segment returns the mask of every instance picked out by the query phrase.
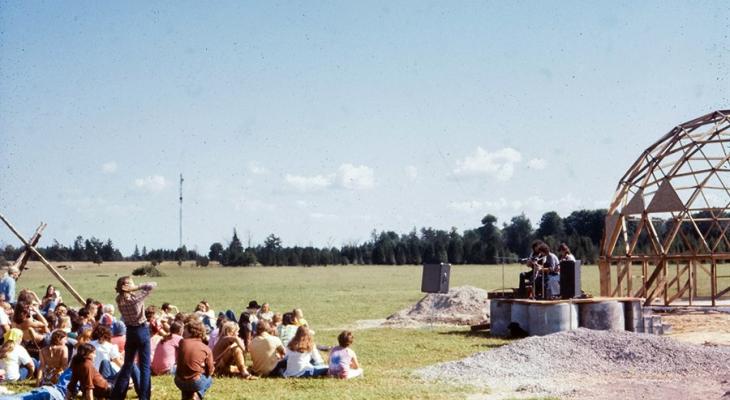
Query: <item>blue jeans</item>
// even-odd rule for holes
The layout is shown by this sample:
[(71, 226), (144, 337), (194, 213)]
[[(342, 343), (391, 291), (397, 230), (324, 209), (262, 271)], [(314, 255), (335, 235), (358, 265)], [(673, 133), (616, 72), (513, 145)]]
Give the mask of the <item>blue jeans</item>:
[(312, 370), (308, 370), (306, 371), (300, 376), (301, 378), (314, 377), (322, 376), (326, 375), (328, 371), (328, 367), (319, 367), (315, 366)]
[[(112, 363), (108, 360), (101, 360), (99, 368), (99, 372), (102, 376), (109, 384), (113, 386), (118, 376), (120, 371), (115, 372), (112, 366)], [(140, 374), (140, 370), (136, 364), (132, 364), (132, 372), (131, 376), (133, 381), (135, 384), (135, 390), (138, 390), (138, 386)]]
[[(27, 379), (32, 378), (32, 376), (30, 370), (25, 366), (21, 365), (19, 368), (19, 377), (18, 381), (21, 381)], [(31, 358), (32, 361), (34, 365), (34, 369), (37, 371), (40, 365), (40, 363), (37, 359), (33, 358)]]
[(139, 400), (150, 400), (151, 396), (151, 366), (150, 332), (147, 323), (139, 326), (128, 326), (126, 333), (124, 364), (118, 373), (111, 397), (112, 400), (121, 400), (126, 398), (126, 393), (128, 389), (130, 376), (134, 373), (134, 361), (136, 356), (138, 356), (139, 366), (139, 376), (136, 389)]
[(197, 392), (200, 398), (203, 399), (205, 393), (212, 385), (213, 379), (212, 377), (201, 374), (197, 380), (193, 381), (185, 381), (175, 377), (174, 381), (176, 385), (182, 392), (184, 400), (188, 396), (194, 392)]

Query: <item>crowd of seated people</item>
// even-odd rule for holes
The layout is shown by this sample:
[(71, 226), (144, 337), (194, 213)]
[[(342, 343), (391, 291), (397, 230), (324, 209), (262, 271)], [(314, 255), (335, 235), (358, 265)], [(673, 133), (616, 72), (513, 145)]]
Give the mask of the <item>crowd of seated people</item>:
[[(277, 314), (267, 302), (260, 305), (253, 299), (238, 317), (232, 309), (215, 314), (209, 303), (203, 299), (188, 313), (179, 311), (173, 304), (163, 303), (160, 307), (144, 306), (144, 300), (155, 287), (153, 283), (136, 286), (130, 277), (122, 277), (117, 283), (117, 307), (89, 298), (82, 307), (74, 308), (63, 302), (60, 292), (50, 284), (42, 298), (25, 288), (15, 297), (0, 280), (0, 395), (12, 393), (12, 382), (32, 382), (38, 387), (32, 391), (2, 398), (29, 400), (38, 399), (109, 398), (125, 398), (128, 389), (134, 387), (139, 399), (150, 399), (149, 375), (168, 376), (180, 390), (183, 399), (202, 399), (216, 376), (249, 380), (272, 377), (297, 378), (328, 376), (344, 379), (362, 376), (362, 369), (352, 348), (353, 336), (349, 331), (341, 332), (336, 347), (316, 346), (314, 334), (300, 308)], [(139, 330), (146, 331), (146, 343), (139, 342)], [(12, 270), (2, 278), (18, 279)], [(330, 351), (326, 362), (319, 350)], [(121, 315), (114, 315), (117, 308)]]

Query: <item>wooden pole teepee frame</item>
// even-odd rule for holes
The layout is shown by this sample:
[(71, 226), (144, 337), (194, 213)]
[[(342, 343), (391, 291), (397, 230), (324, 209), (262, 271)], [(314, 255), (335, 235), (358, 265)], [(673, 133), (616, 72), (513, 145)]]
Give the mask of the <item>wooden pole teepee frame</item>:
[(0, 219), (21, 241), (24, 244), (25, 248), (14, 264), (22, 271), (31, 254), (34, 254), (44, 265), (72, 295), (81, 305), (85, 305), (85, 301), (81, 296), (49, 262), (38, 251), (34, 246), (39, 240), (42, 230), (45, 228), (46, 224), (41, 224), (30, 241), (26, 240), (4, 216), (0, 213)]
[(645, 298), (647, 305), (660, 301), (666, 306), (682, 300), (692, 305), (699, 299), (709, 300), (712, 306), (730, 293), (730, 275), (730, 266), (725, 265), (730, 258), (730, 134), (730, 110), (720, 110), (678, 125), (643, 152), (621, 179), (607, 213), (599, 263), (601, 296), (633, 296)]

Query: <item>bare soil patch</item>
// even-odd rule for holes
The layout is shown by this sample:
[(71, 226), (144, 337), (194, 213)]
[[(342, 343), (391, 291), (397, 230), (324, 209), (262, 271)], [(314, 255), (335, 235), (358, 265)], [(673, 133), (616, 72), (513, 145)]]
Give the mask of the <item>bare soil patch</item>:
[(677, 340), (697, 344), (715, 345), (730, 346), (730, 314), (722, 312), (712, 311), (697, 311), (689, 313), (670, 313), (662, 314), (662, 321), (667, 324), (671, 325), (671, 330), (667, 335)]

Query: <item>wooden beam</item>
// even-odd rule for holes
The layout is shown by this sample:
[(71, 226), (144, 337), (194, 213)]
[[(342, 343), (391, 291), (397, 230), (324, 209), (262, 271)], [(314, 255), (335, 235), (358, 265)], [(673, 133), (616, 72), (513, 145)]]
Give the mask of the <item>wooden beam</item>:
[(599, 260), (600, 286), (600, 290), (601, 296), (609, 296), (611, 288), (611, 263), (607, 259), (603, 258)]
[[(26, 264), (29, 260), (32, 253), (26, 246), (20, 254), (13, 265), (14, 267), (18, 269), (21, 276)], [(48, 225), (42, 222), (41, 223), (34, 233), (29, 242), (31, 246), (35, 246), (39, 241), (43, 231), (46, 227)]]
[[(682, 267), (682, 269), (680, 271), (678, 264), (677, 267), (677, 274), (672, 280), (668, 282), (668, 286), (671, 286), (676, 283), (679, 284), (681, 276), (682, 275), (685, 273), (688, 268), (689, 267)], [(679, 290), (679, 286), (678, 284), (678, 288)]]
[(654, 295), (656, 291), (656, 288), (650, 291), (651, 287), (653, 286), (655, 281), (662, 270), (662, 265), (663, 261), (656, 265), (651, 275), (646, 281), (645, 285), (646, 294), (646, 298), (645, 305), (650, 305), (653, 300)]
[(729, 292), (730, 292), (730, 287), (728, 287), (722, 290), (723, 291), (718, 292), (716, 296), (718, 299)]
[(61, 275), (34, 247), (30, 245), (30, 243), (23, 238), (9, 221), (0, 213), (0, 218), (11, 231), (22, 241), (26, 248), (33, 252), (46, 267), (62, 284), (81, 305), (85, 305), (85, 300), (81, 296)]
[(619, 269), (617, 276), (617, 282), (615, 288), (610, 297), (616, 297), (621, 296), (621, 285), (626, 276), (630, 274), (629, 268), (627, 267), (631, 264), (627, 262), (623, 264), (623, 268), (620, 264)]
[(716, 305), (717, 295), (717, 265), (715, 260), (713, 260), (711, 266), (711, 302), (713, 307), (717, 306)]
[(688, 280), (682, 288), (675, 294), (668, 299), (668, 303), (672, 303), (673, 302), (682, 296), (690, 287), (690, 281)]

